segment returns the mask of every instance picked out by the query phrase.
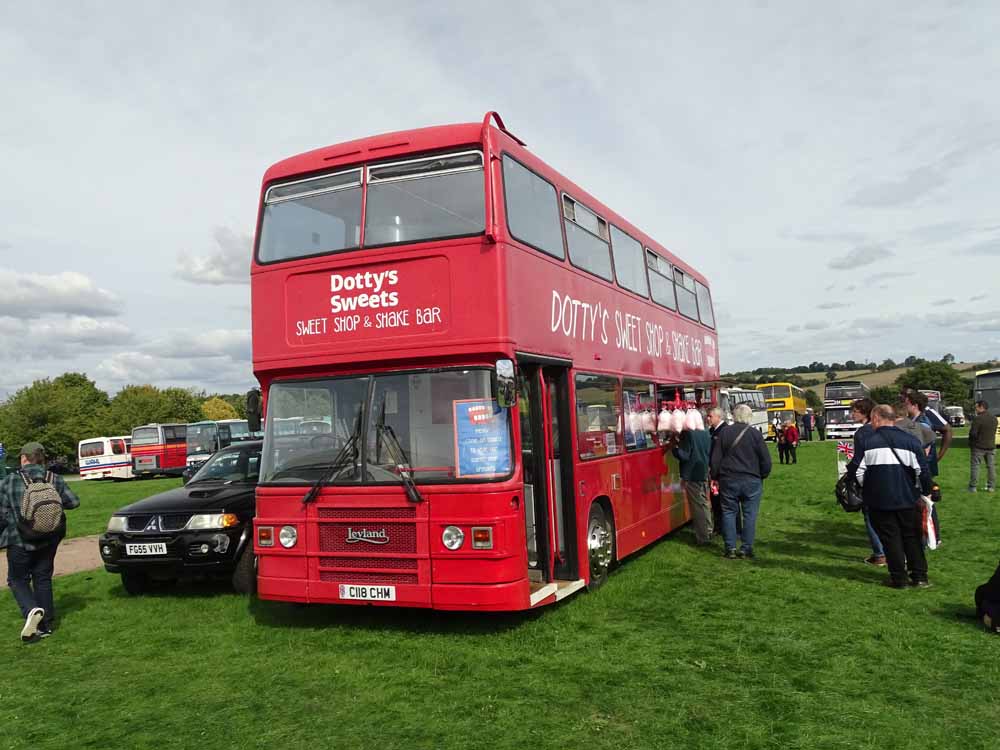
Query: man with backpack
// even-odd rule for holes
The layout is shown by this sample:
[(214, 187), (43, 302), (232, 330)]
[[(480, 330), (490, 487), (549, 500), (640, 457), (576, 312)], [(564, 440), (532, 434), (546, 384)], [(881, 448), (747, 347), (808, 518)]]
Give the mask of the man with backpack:
[(51, 635), (55, 617), (52, 586), (54, 562), (58, 546), (65, 534), (65, 510), (79, 507), (79, 500), (59, 475), (46, 471), (44, 448), (39, 442), (28, 442), (20, 451), (20, 469), (6, 477), (0, 484), (0, 548), (7, 548), (8, 584), (25, 620), (21, 633), (22, 642), (32, 642)]

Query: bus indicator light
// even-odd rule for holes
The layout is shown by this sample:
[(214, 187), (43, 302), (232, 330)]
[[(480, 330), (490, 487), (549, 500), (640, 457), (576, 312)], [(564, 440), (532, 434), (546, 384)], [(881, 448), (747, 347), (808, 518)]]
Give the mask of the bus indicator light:
[(472, 527), (472, 545), (473, 549), (493, 549), (492, 527)]

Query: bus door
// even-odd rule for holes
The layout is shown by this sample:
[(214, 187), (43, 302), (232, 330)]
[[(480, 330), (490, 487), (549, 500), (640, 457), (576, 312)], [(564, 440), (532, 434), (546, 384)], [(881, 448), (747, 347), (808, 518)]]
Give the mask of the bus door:
[(519, 402), (521, 428), (525, 515), (529, 576), (533, 581), (573, 580), (577, 578), (575, 519), (573, 500), (569, 394), (570, 372), (567, 367), (546, 366), (522, 361), (520, 369), (522, 387)]

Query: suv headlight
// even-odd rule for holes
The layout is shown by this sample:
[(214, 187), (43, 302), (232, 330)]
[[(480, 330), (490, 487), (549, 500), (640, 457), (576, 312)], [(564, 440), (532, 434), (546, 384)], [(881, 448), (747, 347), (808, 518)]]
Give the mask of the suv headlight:
[(107, 527), (107, 532), (111, 533), (120, 532), (126, 532), (126, 522), (127, 520), (125, 516), (113, 516), (109, 519)]
[(190, 530), (209, 530), (229, 528), (238, 525), (239, 521), (235, 514), (227, 513), (221, 514), (197, 514), (192, 516), (188, 523), (186, 528)]

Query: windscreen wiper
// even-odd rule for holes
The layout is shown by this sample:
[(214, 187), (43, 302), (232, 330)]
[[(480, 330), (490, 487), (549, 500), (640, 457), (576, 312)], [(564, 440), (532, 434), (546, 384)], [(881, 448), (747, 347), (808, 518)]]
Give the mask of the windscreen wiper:
[(302, 499), (303, 505), (314, 501), (323, 485), (331, 480), (346, 464), (348, 460), (356, 462), (359, 456), (358, 443), (360, 438), (362, 421), (361, 420), (363, 409), (359, 409), (352, 433), (329, 467), (318, 479)]
[(408, 498), (412, 503), (420, 503), (425, 501), (412, 477), (412, 468), (392, 427), (385, 423), (386, 402), (384, 395), (376, 427), (376, 438), (384, 438), (391, 459), (397, 468)]

